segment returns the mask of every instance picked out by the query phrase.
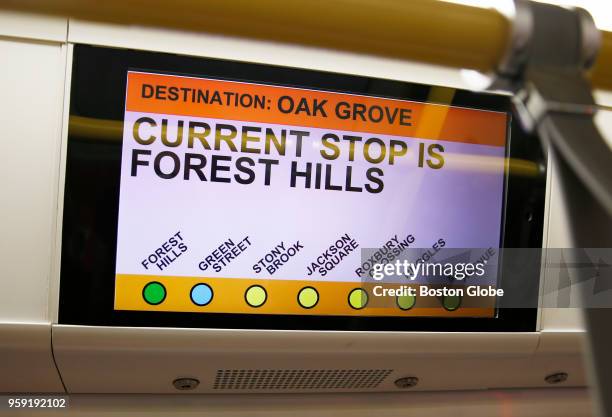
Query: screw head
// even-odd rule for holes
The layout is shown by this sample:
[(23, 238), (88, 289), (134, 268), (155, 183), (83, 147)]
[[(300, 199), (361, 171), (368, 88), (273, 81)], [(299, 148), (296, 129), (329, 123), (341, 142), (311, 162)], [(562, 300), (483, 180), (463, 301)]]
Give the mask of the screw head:
[(412, 377), (403, 377), (398, 379), (394, 382), (397, 387), (403, 389), (411, 388), (417, 385), (419, 381), (418, 377), (414, 377), (410, 376)]
[(194, 389), (198, 386), (200, 382), (198, 379), (192, 378), (178, 378), (173, 381), (173, 383), (174, 387), (178, 390), (190, 390)]
[(568, 378), (568, 374), (564, 372), (557, 372), (559, 373), (554, 373), (549, 375), (545, 377), (545, 381), (550, 384), (556, 384), (561, 383), (567, 380)]

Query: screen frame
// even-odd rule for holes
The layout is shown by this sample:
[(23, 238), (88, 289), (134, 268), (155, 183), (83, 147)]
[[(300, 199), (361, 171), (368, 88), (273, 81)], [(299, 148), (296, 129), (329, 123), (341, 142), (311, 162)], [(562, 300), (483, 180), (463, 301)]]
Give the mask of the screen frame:
[[(495, 318), (433, 317), (377, 317), (160, 312), (114, 310), (115, 266), (121, 149), (121, 135), (115, 143), (88, 138), (82, 146), (82, 139), (70, 124), (66, 154), (60, 282), (59, 324), (106, 326), (311, 330), (489, 332), (520, 332), (536, 330), (537, 308), (499, 309)], [(80, 45), (74, 45), (70, 94), (70, 119), (81, 117), (116, 121), (123, 124), (127, 71), (132, 70), (266, 84), (433, 103), (429, 98), (432, 87), (427, 85), (351, 75), (208, 58)], [(533, 180), (514, 175), (510, 164), (505, 175), (501, 235), (502, 247), (541, 247), (544, 212), (545, 172)], [(506, 157), (532, 160), (546, 167), (538, 142), (524, 133), (513, 118), (509, 117)], [(508, 96), (455, 90), (451, 105), (470, 108), (505, 112), (511, 117), (511, 104)], [(79, 247), (80, 235), (90, 236), (95, 242), (83, 242), (96, 248), (95, 261)], [(86, 161), (94, 165), (93, 181), (87, 181), (89, 169), (80, 165)], [(84, 204), (93, 209), (84, 216), (80, 211)], [(104, 208), (98, 209), (92, 200), (99, 199)], [(449, 90), (446, 86), (435, 89)]]

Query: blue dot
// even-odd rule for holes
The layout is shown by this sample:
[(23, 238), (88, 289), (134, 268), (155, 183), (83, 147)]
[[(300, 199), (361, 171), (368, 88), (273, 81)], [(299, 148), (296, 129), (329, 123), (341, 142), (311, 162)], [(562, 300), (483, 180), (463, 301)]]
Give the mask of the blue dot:
[(192, 287), (190, 295), (191, 301), (195, 304), (199, 306), (204, 306), (210, 303), (213, 297), (213, 292), (211, 287), (208, 284), (200, 283)]

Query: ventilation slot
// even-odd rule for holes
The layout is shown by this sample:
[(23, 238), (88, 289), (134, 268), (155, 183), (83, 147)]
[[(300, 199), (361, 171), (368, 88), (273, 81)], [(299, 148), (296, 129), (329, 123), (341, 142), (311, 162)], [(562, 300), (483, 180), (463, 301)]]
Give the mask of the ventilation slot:
[(221, 390), (285, 390), (308, 389), (359, 389), (376, 388), (393, 370), (387, 369), (326, 369), (322, 370), (302, 369), (235, 369), (229, 370), (217, 370), (213, 388)]

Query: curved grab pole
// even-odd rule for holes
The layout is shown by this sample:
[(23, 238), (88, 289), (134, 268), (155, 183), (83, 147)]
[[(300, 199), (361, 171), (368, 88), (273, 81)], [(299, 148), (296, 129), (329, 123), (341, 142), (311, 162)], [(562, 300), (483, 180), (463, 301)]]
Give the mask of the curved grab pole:
[[(507, 46), (511, 23), (497, 10), (474, 7), (435, 0), (324, 0), (253, 0), (150, 0), (146, 2), (135, 0), (10, 0), (0, 0), (0, 8), (112, 23), (144, 25), (267, 40), (384, 56), (460, 68), (475, 69), (484, 72), (495, 71)], [(595, 87), (612, 90), (612, 33), (604, 31), (601, 51), (591, 74), (591, 80)]]

